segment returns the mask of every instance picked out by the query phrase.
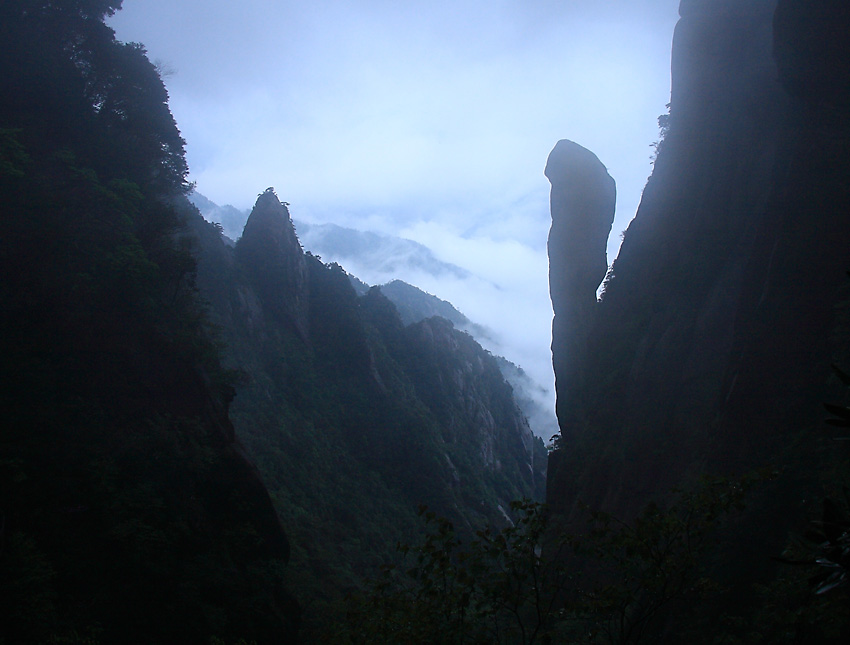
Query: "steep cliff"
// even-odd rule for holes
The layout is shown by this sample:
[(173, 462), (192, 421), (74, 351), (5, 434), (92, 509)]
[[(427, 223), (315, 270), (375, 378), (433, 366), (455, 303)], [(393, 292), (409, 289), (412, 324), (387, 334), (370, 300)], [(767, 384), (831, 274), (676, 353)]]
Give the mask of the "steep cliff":
[[(542, 438), (548, 440), (558, 432), (557, 419), (546, 403), (547, 395), (545, 388), (533, 380), (522, 368), (500, 356), (494, 356), (504, 378), (513, 390), (513, 396), (527, 420), (533, 432), (539, 438), (534, 442), (535, 462), (544, 463), (547, 454)], [(475, 324), (448, 302), (440, 299), (400, 280), (395, 280), (379, 286), (380, 290), (395, 306), (404, 324), (410, 325), (435, 316), (439, 316), (452, 322), (455, 327), (470, 334), (474, 339), (485, 342), (488, 337), (488, 330), (482, 326)], [(356, 288), (364, 293), (369, 289), (368, 285), (353, 279)]]
[(309, 300), (307, 266), (287, 207), (278, 200), (271, 187), (260, 195), (245, 225), (242, 235), (236, 245), (236, 255), (267, 310), (276, 317), (278, 324), (293, 326), (305, 341), (309, 336), (307, 304)]
[[(474, 456), (497, 491), (499, 505), (506, 510), (511, 501), (530, 495), (535, 499), (541, 499), (545, 489), (545, 463), (541, 452), (542, 442), (534, 436), (514, 397), (512, 387), (506, 382), (495, 357), (484, 351), (472, 337), (465, 333), (456, 331), (450, 322), (440, 317), (432, 317), (405, 328), (409, 351), (402, 357), (422, 399), (440, 421), (443, 439), (450, 445), (468, 445), (469, 453)], [(470, 504), (480, 503), (468, 490), (464, 495)], [(472, 479), (470, 471), (465, 477)]]
[[(789, 528), (804, 530), (810, 502), (821, 494), (821, 479), (840, 455), (821, 427), (823, 401), (840, 400), (841, 388), (830, 372), (830, 362), (847, 358), (847, 348), (834, 344), (843, 334), (837, 306), (847, 279), (850, 221), (848, 217), (850, 146), (848, 115), (848, 9), (843, 3), (762, 0), (683, 2), (673, 44), (670, 123), (635, 219), (631, 222), (602, 297), (581, 320), (593, 329), (553, 340), (554, 363), (569, 360), (575, 342), (586, 342), (586, 358), (571, 367), (582, 371), (584, 388), (580, 393), (559, 379), (557, 392), (563, 442), (550, 459), (547, 499), (567, 519), (578, 517), (579, 500), (624, 518), (632, 517), (651, 499), (664, 499), (671, 488), (687, 484), (703, 473), (740, 474), (767, 467), (776, 479), (761, 486), (736, 528), (725, 535), (722, 551), (715, 563), (742, 590), (746, 581), (771, 574), (769, 556), (782, 552)], [(553, 288), (553, 302), (556, 308), (572, 306)], [(569, 258), (554, 257), (552, 267), (562, 266)], [(732, 604), (752, 599), (743, 591)]]

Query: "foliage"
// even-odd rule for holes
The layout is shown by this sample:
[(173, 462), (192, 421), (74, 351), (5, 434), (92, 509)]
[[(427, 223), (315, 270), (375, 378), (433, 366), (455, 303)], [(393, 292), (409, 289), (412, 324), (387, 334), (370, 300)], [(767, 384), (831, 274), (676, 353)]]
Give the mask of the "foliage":
[(651, 144), (650, 145), (653, 149), (653, 153), (650, 158), (651, 165), (654, 165), (663, 145), (665, 139), (669, 131), (671, 119), (670, 109), (671, 105), (669, 102), (666, 106), (667, 112), (658, 116), (657, 121), (659, 129), (659, 139)]
[(586, 533), (558, 532), (545, 506), (527, 501), (511, 504), (517, 522), (503, 529), (481, 529), (467, 545), (459, 539), (451, 522), (421, 508), (427, 532), (422, 543), (415, 547), (398, 546), (406, 561), (400, 565), (388, 564), (366, 594), (351, 596), (348, 627), (333, 636), (340, 642), (369, 643), (524, 643), (547, 642), (600, 643), (637, 643), (655, 640), (664, 614), (718, 590), (703, 573), (703, 558), (717, 527), (730, 512), (740, 507), (747, 481), (706, 480), (694, 490), (683, 492), (665, 509), (651, 503), (630, 523), (599, 512), (590, 513)]
[(843, 499), (835, 500), (828, 498), (824, 499), (822, 518), (808, 534), (807, 538), (816, 544), (814, 563), (822, 569), (810, 580), (817, 594), (823, 594), (839, 588), (846, 588), (850, 582), (850, 495), (845, 487)]
[[(848, 463), (842, 460), (838, 468), (838, 483), (833, 476), (833, 494), (822, 499), (822, 511), (820, 519), (813, 522), (802, 545), (798, 545), (797, 562), (818, 567), (816, 572), (809, 581), (817, 596), (842, 594), (850, 595), (850, 488), (847, 481)], [(830, 452), (834, 455), (839, 454), (839, 448), (846, 447), (850, 438), (845, 434), (850, 426), (850, 407), (845, 403), (850, 392), (850, 375), (833, 362), (831, 371), (844, 391), (844, 403), (824, 403), (824, 407), (831, 416), (824, 422), (830, 426), (842, 430), (842, 435), (834, 438)], [(838, 363), (847, 360), (850, 349), (850, 301), (847, 297), (848, 287), (845, 283), (836, 307), (838, 319), (833, 332), (834, 340), (838, 350)]]
[[(805, 537), (814, 545), (814, 563), (820, 567), (820, 571), (810, 580), (817, 594), (823, 594), (850, 585), (850, 489), (844, 486), (842, 498), (836, 499), (828, 497), (823, 500), (823, 510), (821, 520), (816, 523)], [(850, 407), (842, 405), (824, 404), (825, 409), (833, 416), (825, 421), (828, 425), (844, 429), (850, 428)], [(833, 370), (844, 386), (850, 388), (850, 375), (833, 364)], [(847, 441), (848, 437), (841, 437), (840, 440)]]
[(665, 509), (653, 503), (648, 504), (640, 515), (628, 523), (604, 513), (591, 512), (591, 530), (573, 543), (578, 553), (587, 555), (599, 563), (599, 571), (613, 581), (589, 591), (579, 591), (585, 614), (591, 618), (591, 635), (605, 643), (642, 643), (652, 634), (665, 614), (688, 598), (698, 599), (717, 590), (713, 583), (703, 575), (704, 555), (713, 544), (714, 532), (721, 521), (732, 511), (742, 509), (745, 489), (751, 484), (751, 477), (740, 480), (706, 479), (694, 490), (679, 492), (675, 501)]
[(544, 506), (527, 501), (512, 503), (512, 510), (518, 514), (517, 524), (500, 530), (485, 527), (466, 547), (458, 537), (451, 522), (422, 507), (419, 515), (424, 518), (426, 532), (423, 543), (416, 547), (399, 544), (399, 550), (407, 559), (400, 565), (386, 564), (368, 595), (351, 597), (347, 636), (354, 642), (390, 643), (535, 642), (554, 608), (552, 604), (565, 580), (554, 575), (561, 567), (552, 567), (542, 558), (540, 550), (546, 523)]
[[(832, 426), (842, 428), (850, 428), (850, 407), (842, 405), (828, 404), (824, 404), (825, 409), (833, 416), (825, 421)], [(844, 386), (850, 388), (850, 375), (833, 364), (832, 368), (834, 372)]]
[[(828, 594), (837, 590), (843, 590), (850, 586), (850, 490), (845, 484), (841, 496), (825, 497), (822, 501), (822, 514), (819, 520), (814, 521), (802, 540), (788, 549), (788, 553), (776, 560), (789, 564), (814, 567), (818, 570), (809, 577), (809, 585), (816, 595)], [(833, 416), (825, 421), (831, 426), (843, 429), (850, 428), (850, 406), (825, 403), (824, 407)], [(833, 371), (844, 386), (850, 388), (850, 375), (833, 364)], [(840, 437), (840, 441), (846, 441), (847, 437)]]

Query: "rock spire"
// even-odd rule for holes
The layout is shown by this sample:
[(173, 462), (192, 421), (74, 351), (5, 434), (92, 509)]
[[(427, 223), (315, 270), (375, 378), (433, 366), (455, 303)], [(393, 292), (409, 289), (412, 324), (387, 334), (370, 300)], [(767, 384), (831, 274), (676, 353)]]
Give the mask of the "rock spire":
[(563, 409), (562, 402), (579, 400), (573, 394), (581, 390), (583, 365), (587, 336), (592, 324), (597, 300), (596, 293), (607, 272), (607, 242), (613, 222), (616, 197), (615, 181), (594, 153), (569, 140), (560, 140), (550, 153), (544, 173), (552, 185), (550, 199), (552, 223), (548, 240), (550, 267), (550, 294), (554, 312), (552, 350), (558, 400), (558, 415), (562, 433), (567, 430), (576, 411)]

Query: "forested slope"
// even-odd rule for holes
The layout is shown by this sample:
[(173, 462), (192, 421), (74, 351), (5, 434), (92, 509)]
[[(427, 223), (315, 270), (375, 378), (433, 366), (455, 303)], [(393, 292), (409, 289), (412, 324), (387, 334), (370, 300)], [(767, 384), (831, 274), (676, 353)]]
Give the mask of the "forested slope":
[[(199, 284), (227, 347), (228, 365), (242, 374), (231, 414), (237, 431), (264, 475), (293, 542), (293, 561), (288, 574), (301, 599), (326, 607), (376, 573), (378, 565), (397, 559), (396, 543), (414, 541), (421, 528), (416, 512), (421, 503), (452, 520), (467, 537), (486, 524), (506, 525), (511, 501), (520, 498), (543, 499), (545, 459), (495, 361), (468, 334), (455, 330), (448, 320), (433, 318), (405, 327), (395, 307), (375, 288), (359, 297), (342, 266), (328, 265), (302, 250), (287, 209), (270, 188), (260, 195), (235, 249), (226, 245), (215, 226), (195, 217), (193, 225), (199, 251)], [(309, 616), (316, 619), (328, 611), (315, 609)]]
[(0, 223), (2, 400), (6, 420), (0, 439), (0, 549), (2, 638), (9, 642), (86, 638), (102, 642), (284, 641), (293, 637), (300, 621), (299, 607), (285, 586), (310, 607), (311, 630), (320, 622), (315, 604), (337, 599), (394, 554), (397, 541), (418, 531), (417, 506), (424, 502), (452, 519), (468, 534), (488, 522), (505, 524), (511, 499), (542, 496), (544, 466), (529, 429), (492, 356), (446, 321), (432, 318), (405, 329), (393, 305), (375, 290), (359, 298), (343, 269), (302, 252), (287, 211), (270, 189), (262, 193), (235, 250), (188, 203), (183, 141), (168, 108), (168, 94), (141, 45), (119, 43), (103, 21), (121, 2), (41, 2), (21, 0), (0, 7)]

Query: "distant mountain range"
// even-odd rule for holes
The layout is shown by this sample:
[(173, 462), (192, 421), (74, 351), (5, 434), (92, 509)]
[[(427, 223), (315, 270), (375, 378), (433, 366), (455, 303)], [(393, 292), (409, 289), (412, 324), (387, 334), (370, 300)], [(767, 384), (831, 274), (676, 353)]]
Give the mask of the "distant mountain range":
[(326, 262), (336, 262), (344, 266), (354, 261), (360, 266), (366, 265), (373, 271), (381, 274), (392, 275), (397, 273), (403, 268), (418, 270), (439, 277), (453, 277), (463, 279), (471, 277), (469, 272), (453, 264), (440, 261), (430, 249), (421, 244), (407, 239), (347, 228), (332, 224), (309, 224), (303, 221), (293, 220), (303, 247), (314, 254), (320, 255)]
[[(294, 224), (303, 247), (327, 262), (336, 262), (344, 266), (354, 261), (359, 265), (366, 265), (378, 273), (391, 275), (403, 268), (411, 268), (436, 276), (451, 276), (462, 279), (468, 278), (472, 275), (463, 268), (439, 260), (429, 248), (412, 240), (353, 229), (332, 224), (312, 224), (294, 219)], [(224, 235), (233, 241), (239, 239), (250, 211), (242, 211), (231, 205), (218, 205), (199, 193), (193, 192), (190, 196), (190, 200), (207, 220), (221, 225)]]

